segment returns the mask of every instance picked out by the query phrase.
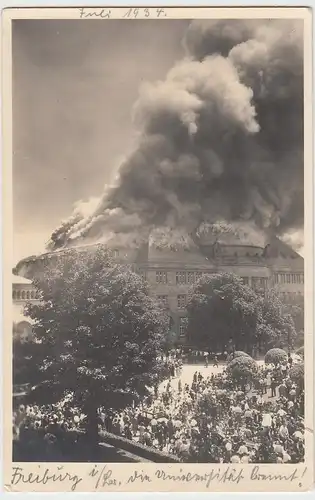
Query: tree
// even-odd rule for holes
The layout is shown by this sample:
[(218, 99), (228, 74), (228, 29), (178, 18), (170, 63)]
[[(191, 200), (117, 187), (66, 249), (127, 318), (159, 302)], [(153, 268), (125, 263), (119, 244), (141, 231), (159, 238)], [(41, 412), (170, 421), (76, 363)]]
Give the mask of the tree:
[(283, 304), (276, 290), (274, 289), (268, 289), (263, 291), (258, 292), (258, 300), (261, 311), (261, 315), (257, 330), (257, 337), (258, 335), (260, 345), (266, 350), (274, 347), (292, 349), (294, 345), (296, 337), (296, 332), (293, 320), (289, 310), (285, 304)]
[(264, 350), (275, 345), (291, 345), (295, 337), (294, 325), (291, 317), (285, 310), (279, 298), (273, 290), (255, 291), (248, 286), (243, 284), (242, 279), (232, 273), (219, 273), (205, 276), (192, 288), (187, 307), (188, 317), (188, 324), (187, 333), (190, 344), (202, 348), (210, 348), (215, 352), (224, 351), (231, 341), (236, 349), (251, 352), (253, 348)]
[(67, 394), (72, 393), (74, 404), (80, 407), (87, 416), (87, 429), (92, 441), (96, 442), (98, 437), (97, 412), (99, 406), (111, 406), (129, 404), (134, 394), (143, 395), (147, 387), (156, 384), (159, 379), (160, 368), (158, 359), (164, 340), (164, 334), (168, 326), (168, 317), (153, 299), (149, 297), (146, 282), (126, 266), (115, 265), (111, 262), (108, 252), (102, 247), (82, 251), (71, 250), (65, 254), (52, 265), (44, 269), (34, 281), (40, 297), (40, 304), (28, 304), (26, 312), (34, 321), (34, 335), (42, 357), (35, 351), (37, 381), (36, 388), (32, 393), (32, 398), (39, 404), (48, 392), (50, 398), (58, 400)]
[(265, 363), (268, 364), (275, 364), (273, 365), (281, 364), (287, 361), (287, 353), (283, 350), (279, 348), (273, 348), (268, 351), (265, 356)]
[(255, 292), (250, 287), (246, 286), (238, 276), (227, 273), (221, 273), (203, 276), (193, 289), (187, 308), (188, 316), (188, 337), (191, 344), (203, 348), (210, 346), (213, 352), (223, 352), (231, 339), (233, 340), (236, 350), (243, 349), (254, 344), (254, 334), (257, 322), (257, 312), (255, 305), (257, 301)]
[(295, 329), (298, 332), (304, 332), (304, 298), (303, 296), (300, 296), (296, 297), (290, 297), (290, 302), (286, 301), (284, 306), (287, 313), (291, 315), (292, 318), (294, 323)]

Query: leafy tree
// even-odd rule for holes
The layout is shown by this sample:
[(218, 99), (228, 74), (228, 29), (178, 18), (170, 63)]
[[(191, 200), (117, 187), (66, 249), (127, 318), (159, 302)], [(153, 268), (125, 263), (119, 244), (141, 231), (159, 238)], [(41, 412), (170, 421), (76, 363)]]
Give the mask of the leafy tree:
[(187, 333), (190, 344), (203, 348), (211, 348), (210, 350), (217, 352), (221, 349), (222, 353), (231, 341), (234, 345), (236, 350), (243, 350), (250, 353), (254, 347), (264, 351), (269, 347), (286, 345), (294, 341), (295, 333), (294, 325), (291, 317), (284, 308), (277, 294), (273, 291), (256, 292), (242, 282), (241, 278), (233, 274), (227, 273), (219, 273), (202, 277), (192, 289), (187, 307), (188, 315), (188, 324)]
[(250, 287), (246, 286), (238, 276), (227, 273), (221, 273), (202, 277), (193, 289), (187, 308), (188, 314), (188, 337), (192, 345), (196, 345), (201, 348), (211, 346), (211, 350), (215, 352), (224, 351), (231, 338), (235, 345), (236, 350), (250, 346), (254, 343), (254, 334), (257, 322), (257, 311), (255, 306), (257, 301), (256, 294)]
[[(71, 250), (41, 272), (34, 282), (40, 297), (40, 304), (29, 304), (26, 309), (27, 314), (34, 320), (34, 357), (36, 368), (32, 362), (32, 369), (36, 371), (36, 387), (31, 395), (34, 401), (42, 404), (46, 397), (53, 402), (70, 393), (73, 395), (73, 403), (81, 408), (87, 416), (87, 429), (92, 441), (96, 442), (98, 437), (97, 412), (99, 406), (111, 407), (130, 403), (133, 394), (142, 395), (146, 392), (146, 387), (156, 384), (159, 380), (160, 366), (157, 357), (161, 350), (169, 319), (155, 301), (148, 296), (147, 284), (126, 266), (113, 265), (105, 248), (99, 247), (82, 251)], [(32, 379), (34, 384), (34, 373)]]
[(302, 297), (290, 297), (289, 301), (285, 301), (285, 304), (284, 304), (286, 312), (291, 315), (292, 318), (294, 323), (295, 329), (298, 332), (304, 332), (304, 297), (300, 296)]
[(287, 354), (284, 350), (277, 348), (273, 348), (268, 351), (265, 356), (265, 363), (268, 364), (273, 364), (275, 365), (283, 363), (287, 361)]
[(286, 305), (283, 304), (275, 288), (258, 292), (258, 306), (261, 310), (260, 316), (260, 320), (257, 326), (257, 336), (259, 340), (259, 344), (266, 350), (274, 347), (292, 349), (296, 338), (296, 332), (293, 320)]

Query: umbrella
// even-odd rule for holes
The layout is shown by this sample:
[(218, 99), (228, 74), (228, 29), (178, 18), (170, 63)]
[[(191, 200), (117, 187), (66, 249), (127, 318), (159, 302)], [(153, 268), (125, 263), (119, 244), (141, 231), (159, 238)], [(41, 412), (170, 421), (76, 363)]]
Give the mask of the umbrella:
[(242, 445), (242, 447), (241, 445), (238, 451), (238, 454), (243, 455), (248, 454), (248, 450), (246, 446)]
[(235, 406), (237, 407), (233, 407), (232, 410), (234, 413), (241, 413), (242, 411), (241, 407)]
[(286, 463), (290, 461), (291, 459), (291, 457), (288, 453), (284, 452), (283, 455), (283, 462)]
[(160, 418), (159, 419), (158, 417), (157, 422), (162, 423), (167, 423), (167, 419), (163, 417)]
[(278, 415), (283, 416), (286, 414), (285, 410), (281, 409), (278, 410)]
[(281, 454), (283, 453), (283, 449), (282, 445), (278, 444), (275, 444), (274, 447), (274, 451), (277, 453)]
[(296, 431), (295, 433), (294, 431), (294, 435), (293, 433), (294, 437), (295, 437), (299, 439), (303, 439), (303, 435), (302, 432), (298, 431)]

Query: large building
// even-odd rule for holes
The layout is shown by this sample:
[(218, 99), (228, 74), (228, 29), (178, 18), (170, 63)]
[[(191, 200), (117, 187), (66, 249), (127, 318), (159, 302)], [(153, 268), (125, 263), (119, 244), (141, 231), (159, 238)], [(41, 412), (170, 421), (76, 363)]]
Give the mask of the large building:
[(38, 301), (36, 291), (32, 284), (31, 280), (19, 275), (12, 274), (12, 300), (13, 312), (12, 316), (13, 326), (13, 336), (23, 341), (31, 339), (32, 333), (32, 322), (30, 318), (24, 315), (24, 308), (28, 302), (35, 303)]
[[(214, 238), (204, 234), (199, 238), (197, 243), (191, 240), (183, 245), (158, 244), (154, 241), (150, 241), (139, 249), (115, 246), (111, 245), (113, 256), (117, 262), (130, 263), (136, 272), (140, 273), (149, 284), (151, 294), (156, 297), (168, 308), (174, 331), (181, 342), (185, 342), (186, 316), (186, 307), (189, 289), (203, 274), (223, 272), (233, 273), (241, 277), (245, 283), (254, 288), (276, 287), (285, 302), (302, 301), (304, 296), (304, 259), (290, 247), (275, 237), (269, 237), (268, 242), (252, 244), (252, 239), (229, 232), (224, 232)], [(17, 271), (29, 277), (37, 263), (52, 258), (56, 258), (57, 253), (53, 253), (24, 260), (17, 267)]]

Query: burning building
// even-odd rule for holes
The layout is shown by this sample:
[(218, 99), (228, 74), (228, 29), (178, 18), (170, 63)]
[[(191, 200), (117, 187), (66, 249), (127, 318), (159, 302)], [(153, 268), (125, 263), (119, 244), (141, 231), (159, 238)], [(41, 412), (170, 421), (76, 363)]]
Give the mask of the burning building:
[[(231, 272), (241, 277), (244, 283), (256, 289), (272, 287), (276, 288), (284, 301), (294, 303), (304, 299), (304, 259), (288, 245), (275, 237), (258, 234), (258, 238), (253, 239), (253, 234), (239, 228), (232, 230), (230, 225), (217, 224), (210, 230), (202, 230), (195, 239), (177, 231), (155, 230), (147, 242), (137, 248), (119, 245), (112, 241), (110, 246), (113, 259), (119, 263), (129, 263), (149, 284), (150, 294), (159, 300), (169, 312), (173, 331), (181, 342), (185, 342), (186, 318), (186, 306), (190, 288), (202, 275), (223, 272)], [(36, 275), (42, 261), (47, 263), (51, 260), (63, 255), (63, 250), (23, 260), (17, 265), (16, 272), (22, 272), (29, 277)]]
[[(302, 232), (304, 216), (304, 112), (303, 21), (291, 19), (259, 19), (255, 20), (195, 20), (190, 23), (184, 41), (185, 55), (167, 74), (165, 80), (142, 85), (134, 111), (135, 123), (139, 129), (138, 142), (117, 171), (113, 185), (107, 186), (101, 198), (90, 203), (78, 203), (72, 215), (53, 232), (47, 248), (51, 253), (42, 259), (54, 258), (65, 249), (90, 244), (103, 244), (111, 248), (116, 259), (129, 262), (149, 281), (151, 291), (169, 308), (177, 335), (185, 334), (185, 311), (188, 289), (202, 273), (225, 271), (234, 272), (252, 287), (277, 286), (286, 297), (303, 295), (303, 258), (284, 242), (289, 231)], [(28, 274), (31, 263), (29, 259), (17, 267), (20, 273), (25, 266)]]

